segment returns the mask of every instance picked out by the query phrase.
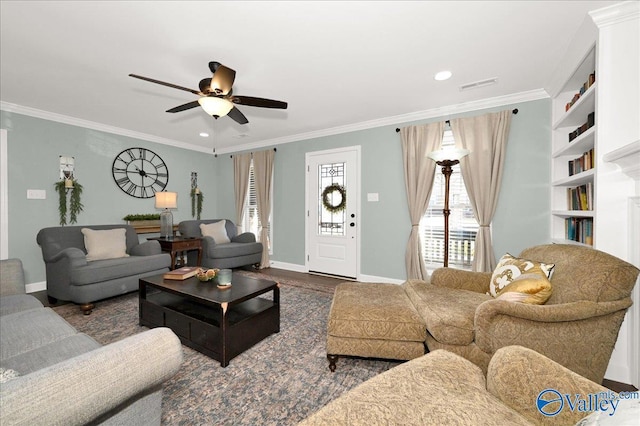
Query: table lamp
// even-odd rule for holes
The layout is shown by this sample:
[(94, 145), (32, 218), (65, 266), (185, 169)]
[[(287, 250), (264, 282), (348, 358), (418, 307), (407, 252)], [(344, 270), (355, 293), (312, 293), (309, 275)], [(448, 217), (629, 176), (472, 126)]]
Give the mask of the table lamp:
[(173, 237), (173, 217), (171, 211), (168, 209), (173, 209), (177, 208), (177, 192), (170, 192), (164, 191), (155, 193), (155, 208), (164, 209), (160, 215), (160, 236), (169, 239)]

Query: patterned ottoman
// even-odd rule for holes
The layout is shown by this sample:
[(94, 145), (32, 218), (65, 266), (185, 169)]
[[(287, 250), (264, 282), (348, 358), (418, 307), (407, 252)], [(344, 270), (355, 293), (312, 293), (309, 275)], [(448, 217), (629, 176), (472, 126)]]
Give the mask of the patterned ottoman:
[(413, 359), (423, 355), (425, 351), (426, 327), (425, 323), (405, 293), (403, 286), (385, 283), (349, 283), (339, 284), (336, 289), (329, 315), (327, 335), (327, 355), (330, 370), (335, 372), (338, 356), (353, 356), (405, 360)]

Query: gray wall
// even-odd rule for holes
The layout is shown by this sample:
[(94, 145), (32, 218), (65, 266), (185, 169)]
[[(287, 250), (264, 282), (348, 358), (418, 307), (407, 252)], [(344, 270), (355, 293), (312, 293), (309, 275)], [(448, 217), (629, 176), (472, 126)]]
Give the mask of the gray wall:
[[(36, 233), (43, 227), (58, 225), (57, 198), (52, 186), (59, 176), (58, 155), (75, 156), (76, 177), (84, 187), (82, 202), (85, 206), (77, 224), (123, 223), (122, 217), (129, 213), (156, 213), (152, 199), (136, 199), (125, 194), (116, 186), (111, 175), (111, 167), (114, 157), (125, 148), (139, 146), (151, 149), (163, 158), (168, 165), (170, 176), (167, 190), (178, 192), (178, 209), (173, 212), (175, 223), (191, 218), (189, 192), (191, 171), (198, 171), (199, 185), (205, 196), (203, 218), (235, 218), (232, 160), (228, 154), (214, 156), (169, 146), (2, 111), (0, 127), (8, 130), (9, 188), (9, 256), (23, 259), (28, 283), (45, 281), (45, 273), (40, 250), (35, 241)], [(411, 122), (290, 143), (277, 146), (274, 176), (273, 261), (304, 266), (305, 228), (304, 208), (305, 202), (305, 153), (354, 145), (361, 145), (361, 228), (361, 274), (397, 279), (405, 279), (404, 255), (410, 227), (407, 210), (399, 134), (394, 129), (419, 122)], [(517, 107), (520, 112), (512, 119), (503, 184), (493, 227), (495, 253), (498, 258), (506, 252), (517, 254), (527, 246), (548, 242), (549, 230), (550, 100), (541, 100), (461, 114), (467, 116)], [(47, 200), (26, 200), (26, 189), (46, 189)], [(366, 193), (379, 192), (379, 202), (366, 202)]]
[[(178, 192), (178, 209), (173, 211), (174, 223), (191, 218), (190, 189), (190, 171), (198, 171), (198, 183), (204, 194), (203, 217), (216, 216), (216, 186), (214, 157), (210, 155), (56, 122), (3, 111), (0, 115), (0, 128), (7, 129), (8, 153), (9, 256), (21, 258), (24, 265), (27, 284), (45, 281), (45, 270), (40, 249), (36, 242), (36, 235), (41, 228), (59, 225), (58, 198), (53, 186), (59, 178), (59, 155), (75, 157), (75, 175), (83, 187), (82, 201), (84, 208), (78, 218), (78, 225), (126, 223), (121, 219), (129, 213), (158, 213), (154, 206), (154, 199), (140, 199), (129, 196), (119, 189), (113, 179), (111, 169), (113, 160), (119, 152), (130, 147), (142, 147), (150, 149), (163, 158), (169, 170), (168, 191)], [(26, 199), (27, 189), (46, 189), (46, 200)]]
[[(405, 279), (404, 255), (410, 228), (404, 183), (400, 137), (394, 128), (420, 123), (411, 122), (278, 145), (275, 160), (274, 183), (274, 235), (272, 260), (304, 266), (305, 246), (305, 153), (360, 144), (362, 157), (361, 166), (361, 274), (397, 279)], [(497, 259), (507, 251), (515, 255), (528, 246), (545, 243), (549, 241), (550, 177), (550, 100), (539, 100), (498, 108), (494, 108), (430, 120), (434, 121), (461, 116), (470, 116), (507, 109), (519, 108), (519, 113), (512, 118), (502, 189), (493, 225), (494, 249)], [(218, 195), (218, 212), (227, 217), (234, 218), (233, 188), (220, 188)], [(232, 179), (233, 165), (229, 155), (222, 155), (217, 160), (220, 181)], [(366, 193), (379, 192), (379, 202), (367, 202)]]

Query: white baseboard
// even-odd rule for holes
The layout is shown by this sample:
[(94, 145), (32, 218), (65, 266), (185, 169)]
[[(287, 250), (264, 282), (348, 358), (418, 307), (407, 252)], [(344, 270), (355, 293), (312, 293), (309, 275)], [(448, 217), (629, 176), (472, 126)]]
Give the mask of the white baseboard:
[(27, 293), (32, 293), (40, 291), (44, 291), (47, 289), (46, 282), (47, 281), (43, 281), (41, 282), (31, 283), (25, 285), (25, 289)]
[[(284, 262), (274, 261), (270, 261), (271, 267), (279, 269), (303, 273), (309, 273), (305, 265), (301, 265)], [(375, 282), (386, 283), (401, 284), (405, 282), (405, 280), (400, 280), (391, 278), (375, 276), (360, 274), (358, 281), (363, 282)]]

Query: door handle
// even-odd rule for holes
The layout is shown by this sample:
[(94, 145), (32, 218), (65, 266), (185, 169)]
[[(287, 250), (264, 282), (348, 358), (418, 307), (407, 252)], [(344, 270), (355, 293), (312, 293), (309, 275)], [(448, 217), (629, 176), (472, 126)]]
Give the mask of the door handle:
[(355, 227), (355, 223), (353, 222), (351, 222), (350, 225), (351, 227)]

